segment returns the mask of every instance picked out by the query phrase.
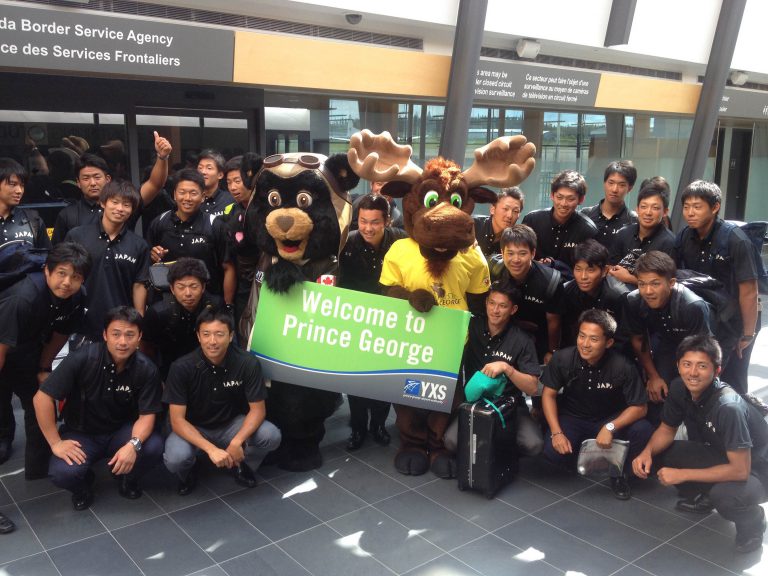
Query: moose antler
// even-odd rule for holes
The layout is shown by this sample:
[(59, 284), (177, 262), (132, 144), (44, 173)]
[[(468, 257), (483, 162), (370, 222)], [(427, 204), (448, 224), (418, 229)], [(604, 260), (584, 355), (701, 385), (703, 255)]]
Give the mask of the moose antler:
[(389, 132), (385, 131), (380, 134), (375, 135), (369, 129), (365, 129), (352, 135), (350, 139), (350, 148), (348, 152), (348, 160), (353, 171), (359, 176), (370, 181), (386, 182), (394, 180), (400, 180), (413, 184), (420, 178), (422, 170), (410, 160), (412, 152), (411, 146), (397, 144), (392, 138)]
[(516, 185), (523, 181), (532, 171), (535, 165), (534, 157), (536, 150), (535, 146), (527, 140), (525, 136), (519, 136), (500, 137), (480, 148), (476, 149), (474, 153), (475, 159), (473, 164), (463, 173), (464, 179), (469, 189), (484, 185), (489, 185), (497, 187), (507, 187)]

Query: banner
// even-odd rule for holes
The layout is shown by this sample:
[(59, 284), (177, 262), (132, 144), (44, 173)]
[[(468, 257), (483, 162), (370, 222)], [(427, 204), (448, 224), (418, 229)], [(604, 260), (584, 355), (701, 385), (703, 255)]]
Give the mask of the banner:
[(306, 282), (295, 286), (287, 294), (278, 295), (262, 285), (256, 317), (249, 344), (250, 351), (260, 359), (265, 378), (443, 412), (450, 412), (469, 321), (470, 313), (436, 306), (428, 314), (419, 313), (404, 300), (369, 294), (320, 284)]

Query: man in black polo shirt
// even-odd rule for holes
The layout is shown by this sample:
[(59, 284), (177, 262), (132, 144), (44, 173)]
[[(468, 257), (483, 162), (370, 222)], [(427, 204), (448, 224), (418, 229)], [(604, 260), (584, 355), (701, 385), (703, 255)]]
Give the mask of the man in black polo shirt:
[[(718, 378), (722, 353), (716, 340), (709, 335), (685, 337), (677, 351), (680, 378), (673, 381), (662, 415), (662, 421), (645, 448), (633, 462), (634, 473), (642, 479), (654, 471), (663, 485), (676, 487), (682, 499), (678, 501), (677, 508), (686, 512), (707, 513), (714, 507), (721, 516), (736, 525), (735, 552), (746, 553), (761, 549), (766, 528), (765, 514), (760, 504), (768, 499), (768, 424), (759, 412), (729, 386)], [(692, 441), (675, 440), (677, 429), (684, 422)]]
[(517, 186), (503, 189), (498, 193), (496, 202), (491, 206), (489, 216), (473, 216), (476, 240), (481, 250), (488, 260), (495, 254), (501, 254), (500, 238), (503, 231), (517, 222), (524, 206), (524, 194)]
[(642, 187), (638, 195), (637, 209), (638, 215), (637, 222), (627, 225), (615, 235), (610, 254), (611, 267), (609, 273), (618, 280), (630, 286), (636, 286), (635, 265), (638, 258), (647, 251), (656, 250), (671, 254), (674, 248), (675, 240), (674, 236), (665, 225), (669, 203), (669, 189), (667, 184), (653, 181)]
[[(164, 459), (167, 469), (180, 478), (178, 489), (180, 495), (188, 495), (196, 485), (195, 464), (198, 450), (204, 451), (216, 467), (233, 469), (236, 483), (252, 488), (256, 483), (254, 472), (268, 453), (279, 446), (281, 438), (280, 431), (270, 422), (265, 419), (265, 403), (266, 391), (258, 360), (253, 356), (231, 344), (234, 336), (234, 324), (231, 315), (223, 310), (206, 309), (198, 316), (197, 331), (200, 347), (172, 364), (166, 383), (163, 401), (169, 405), (170, 422), (173, 431), (166, 440)], [(250, 462), (252, 469), (246, 462), (246, 457)]]
[(234, 200), (229, 191), (220, 188), (220, 183), (224, 176), (224, 172), (225, 158), (218, 152), (211, 149), (206, 149), (198, 157), (197, 171), (203, 176), (204, 182), (204, 199), (201, 206), (201, 211), (208, 215), (211, 222), (216, 218), (224, 214), (225, 208), (233, 202)]
[[(74, 510), (84, 510), (92, 504), (94, 474), (91, 468), (99, 460), (109, 458), (107, 465), (118, 479), (120, 495), (131, 500), (143, 495), (136, 481), (160, 462), (163, 445), (162, 437), (153, 432), (156, 414), (161, 411), (161, 385), (158, 370), (151, 360), (137, 350), (141, 334), (142, 319), (136, 310), (123, 306), (112, 310), (106, 315), (102, 342), (92, 343), (69, 354), (45, 381), (34, 398), (34, 405), (40, 427), (53, 452), (49, 469), (54, 484), (71, 492)], [(64, 425), (60, 431), (57, 427), (55, 401), (66, 400), (63, 410)]]
[(716, 184), (698, 179), (686, 187), (681, 196), (684, 217), (688, 226), (681, 231), (676, 242), (677, 262), (680, 267), (696, 270), (720, 280), (733, 300), (738, 300), (740, 313), (735, 328), (742, 336), (733, 346), (722, 343), (724, 356), (723, 369), (723, 379), (741, 394), (748, 392), (748, 368), (757, 332), (759, 328), (757, 271), (753, 257), (753, 246), (742, 230), (723, 221), (718, 216), (721, 205), (722, 193)]
[(0, 158), (0, 245), (13, 241), (21, 241), (32, 245), (37, 248), (50, 248), (51, 244), (43, 220), (35, 210), (27, 209), (18, 207), (23, 197), (27, 178), (27, 172), (21, 165), (11, 158)]
[(607, 166), (604, 172), (604, 198), (596, 205), (583, 209), (582, 213), (589, 217), (598, 229), (598, 233), (594, 238), (611, 251), (617, 233), (625, 226), (637, 222), (637, 215), (626, 206), (625, 199), (634, 186), (637, 176), (637, 172), (633, 163), (628, 160), (613, 161)]
[(204, 309), (221, 307), (222, 299), (210, 294), (205, 289), (210, 276), (202, 261), (192, 258), (181, 258), (169, 267), (168, 280), (170, 287), (170, 294), (148, 308), (144, 320), (144, 330), (141, 345), (143, 351), (155, 360), (160, 369), (161, 377), (165, 380), (172, 362), (196, 349), (198, 345), (196, 326), (197, 317)]
[[(606, 311), (593, 309), (584, 312), (580, 319), (577, 345), (557, 351), (544, 371), (542, 403), (549, 430), (550, 441), (545, 443), (544, 456), (552, 462), (563, 465), (575, 464), (581, 443), (586, 439), (595, 438), (599, 447), (610, 448), (614, 438), (629, 440), (629, 455), (624, 469), (631, 469), (631, 461), (646, 444), (653, 431), (650, 423), (645, 419), (647, 399), (646, 393), (634, 364), (622, 354), (611, 349), (617, 323)], [(624, 471), (612, 470), (611, 475), (611, 486), (615, 496), (623, 500), (630, 498), (631, 491)]]
[[(541, 372), (532, 337), (514, 324), (513, 318), (522, 299), (519, 289), (496, 280), (491, 286), (486, 301), (486, 315), (474, 316), (470, 319), (467, 340), (464, 350), (459, 385), (464, 386), (478, 370), (494, 379), (503, 374), (506, 380), (504, 395), (517, 397), (516, 423), (517, 427), (516, 440), (521, 454), (531, 456), (541, 453), (544, 443), (541, 428), (530, 416), (523, 394), (533, 396), (537, 393), (538, 379)], [(458, 419), (454, 418), (446, 430), (444, 438), (446, 448), (452, 452), (456, 452), (458, 440)]]
[(225, 224), (218, 218), (212, 219), (200, 209), (204, 199), (204, 191), (205, 181), (200, 173), (191, 169), (184, 169), (177, 173), (174, 197), (177, 207), (175, 211), (165, 212), (156, 218), (150, 225), (148, 237), (151, 248), (151, 258), (153, 262), (172, 262), (182, 257), (190, 257), (202, 260), (205, 264), (211, 279), (207, 286), (211, 293), (223, 297), (226, 304), (233, 304), (237, 285), (236, 271)]
[(586, 216), (577, 212), (577, 208), (584, 200), (587, 190), (587, 185), (582, 175), (574, 170), (566, 170), (556, 174), (550, 185), (553, 207), (549, 209), (542, 209), (531, 212), (525, 216), (522, 223), (532, 228), (537, 236), (537, 259), (548, 264), (558, 261), (562, 263), (570, 270), (573, 266), (573, 251), (578, 244), (597, 235), (598, 231), (593, 222)]
[(106, 313), (117, 306), (131, 306), (143, 314), (146, 306), (149, 257), (149, 247), (143, 239), (128, 229), (128, 221), (141, 202), (139, 194), (129, 181), (110, 181), (101, 190), (100, 203), (103, 212), (98, 223), (79, 226), (68, 233), (65, 240), (79, 243), (85, 247), (93, 258), (93, 268), (86, 283), (89, 305), (84, 327), (80, 332), (90, 341), (100, 341)]
[[(396, 240), (406, 237), (404, 230), (391, 227), (390, 204), (382, 195), (369, 194), (362, 197), (358, 205), (358, 229), (350, 233), (339, 258), (339, 287), (375, 294), (381, 294), (381, 287), (379, 283), (384, 257), (389, 249)], [(347, 450), (356, 450), (361, 447), (369, 429), (376, 444), (387, 445), (390, 441), (390, 436), (385, 427), (385, 422), (390, 410), (390, 403), (348, 394), (350, 412), (350, 425), (352, 429), (347, 445)]]
[(50, 372), (53, 360), (67, 340), (67, 335), (80, 328), (85, 311), (85, 291), (81, 288), (90, 271), (91, 259), (83, 246), (64, 242), (48, 254), (44, 272), (31, 274), (0, 294), (0, 464), (9, 458), (15, 431), (15, 422), (11, 401), (14, 393), (18, 396), (25, 412), (26, 449), (25, 454), (25, 477), (30, 480), (47, 476), (49, 450), (35, 420), (32, 400), (40, 381)]
[(628, 294), (622, 321), (623, 328), (629, 336), (632, 347), (645, 374), (647, 392), (650, 402), (648, 419), (656, 425), (659, 421), (662, 403), (667, 396), (670, 382), (678, 376), (675, 349), (686, 336), (702, 333), (711, 334), (709, 304), (683, 285), (676, 283), (676, 267), (671, 257), (659, 251), (650, 251), (639, 258), (636, 265), (638, 289)]
[(563, 296), (565, 304), (563, 308), (563, 346), (575, 346), (579, 318), (584, 311), (593, 308), (605, 310), (617, 321), (621, 319), (625, 298), (628, 291), (624, 285), (608, 276), (608, 250), (595, 239), (590, 239), (578, 245), (574, 253), (574, 279), (564, 283)]
[[(77, 183), (83, 196), (76, 202), (61, 210), (57, 216), (52, 237), (52, 243), (57, 244), (65, 239), (69, 231), (81, 225), (97, 223), (101, 215), (102, 209), (100, 202), (101, 189), (112, 180), (109, 168), (104, 159), (93, 154), (87, 153), (81, 156), (76, 167)], [(149, 205), (164, 187), (168, 176), (168, 162), (172, 149), (170, 142), (154, 131), (154, 140), (156, 160), (149, 177), (140, 187), (141, 205)], [(140, 211), (137, 207), (134, 211), (128, 224), (129, 228), (133, 229), (140, 215)]]

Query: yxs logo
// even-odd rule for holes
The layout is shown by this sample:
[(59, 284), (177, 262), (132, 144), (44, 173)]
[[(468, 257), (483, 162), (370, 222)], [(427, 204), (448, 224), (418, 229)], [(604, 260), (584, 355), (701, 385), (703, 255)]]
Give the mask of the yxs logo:
[(406, 379), (404, 390), (404, 395), (419, 397), (434, 401), (442, 401), (446, 398), (447, 388), (445, 385), (411, 379)]

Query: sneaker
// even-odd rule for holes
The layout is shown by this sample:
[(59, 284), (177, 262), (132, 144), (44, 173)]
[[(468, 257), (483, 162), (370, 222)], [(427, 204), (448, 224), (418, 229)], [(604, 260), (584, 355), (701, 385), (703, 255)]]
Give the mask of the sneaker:
[(257, 481), (254, 472), (245, 462), (241, 462), (234, 470), (234, 478), (237, 484), (249, 488), (256, 487)]
[(189, 471), (185, 479), (180, 479), (177, 488), (177, 493), (181, 496), (186, 496), (193, 492), (196, 487), (197, 483), (197, 475), (194, 469)]
[(743, 536), (737, 533), (734, 548), (737, 553), (749, 553), (761, 549), (763, 542), (763, 536), (766, 530), (766, 519), (764, 513), (763, 514), (760, 527), (756, 531), (747, 533)]
[(699, 494), (692, 498), (679, 499), (676, 504), (676, 509), (685, 512), (700, 514), (709, 514), (714, 508), (712, 503), (707, 494)]

